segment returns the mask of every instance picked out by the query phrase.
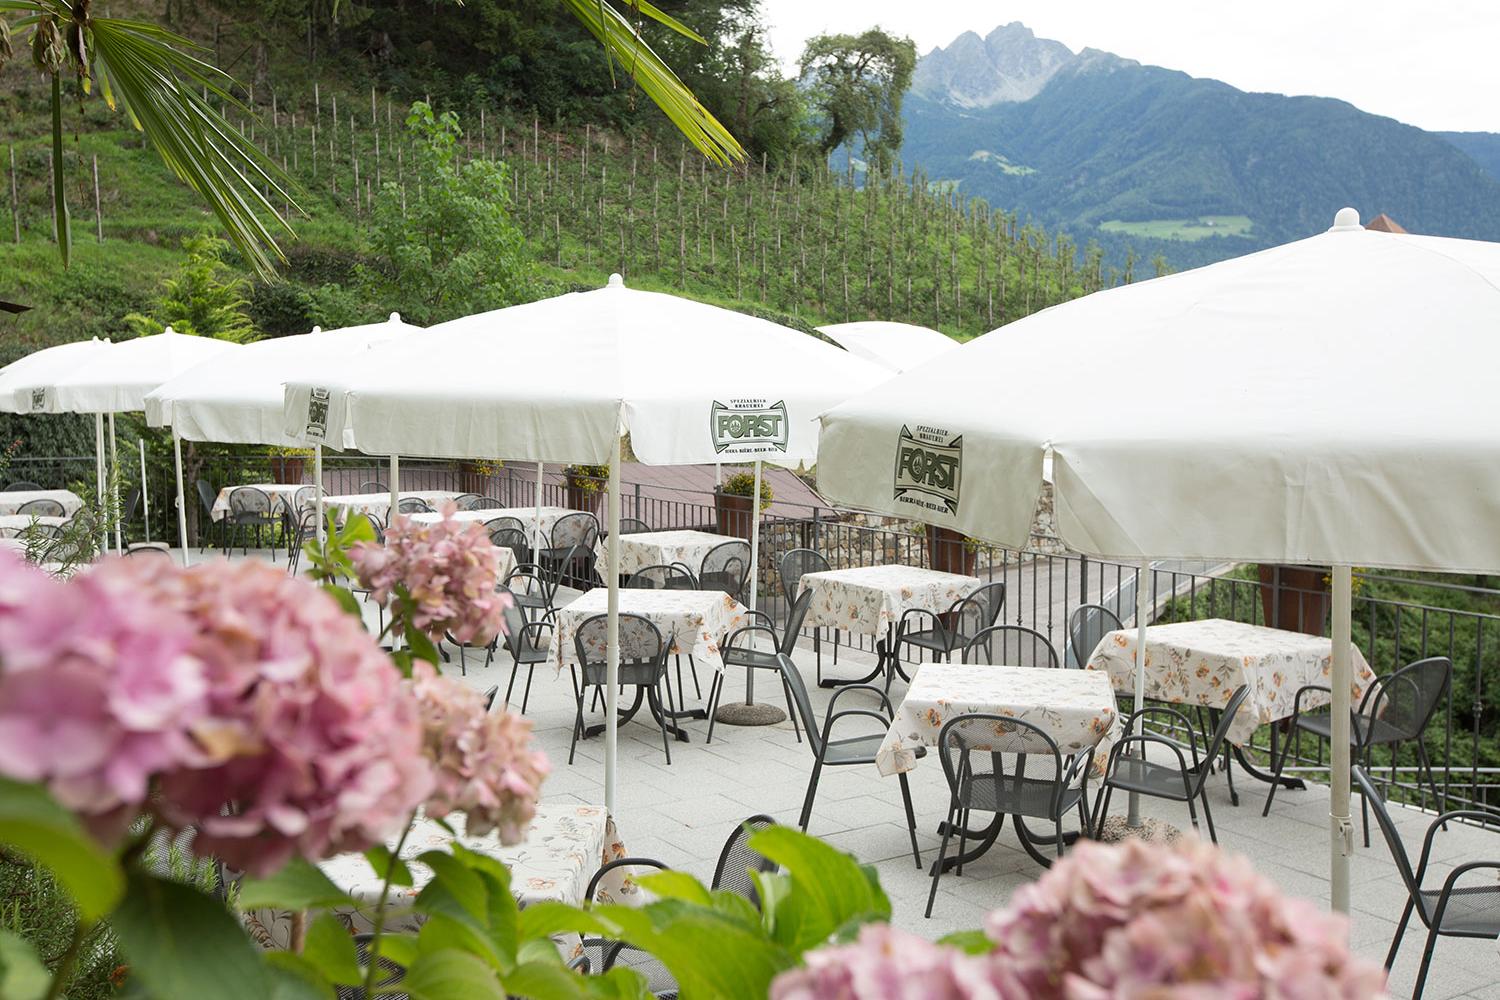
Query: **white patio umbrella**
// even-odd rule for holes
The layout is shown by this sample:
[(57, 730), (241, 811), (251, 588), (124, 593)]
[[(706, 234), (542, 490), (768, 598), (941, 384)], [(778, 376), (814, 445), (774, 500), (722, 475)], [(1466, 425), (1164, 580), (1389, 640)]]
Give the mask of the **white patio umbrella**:
[(820, 332), (851, 353), (893, 372), (902, 372), (918, 366), (959, 346), (959, 342), (936, 330), (918, 325), (886, 321), (860, 321), (817, 327)]
[[(421, 329), (403, 322), (394, 312), (386, 322), (256, 341), (236, 351), (231, 364), (216, 355), (158, 386), (144, 397), (147, 421), (151, 426), (172, 428), (178, 496), (185, 497), (180, 440), (290, 447), (300, 446), (304, 442), (285, 433), (283, 384), (291, 377), (305, 377), (341, 366), (368, 347)], [(314, 448), (314, 484), (316, 489), (320, 540), (322, 535), (322, 503), (321, 444)], [(178, 515), (179, 540), (185, 565), (188, 559), (185, 507), (179, 504)]]
[[(113, 462), (115, 454), (114, 414), (144, 410), (144, 395), (168, 379), (206, 359), (240, 349), (238, 344), (214, 339), (178, 334), (168, 328), (161, 334), (114, 342), (107, 350), (92, 357), (68, 373), (48, 378), (27, 378), (16, 391), (18, 405), (29, 399), (31, 412), (95, 414), (97, 439), (102, 444), (103, 419), (109, 419), (109, 454)], [(120, 527), (116, 523), (116, 546), (121, 547)], [(118, 508), (118, 481), (112, 503)]]
[[(1500, 244), (1364, 231), (1354, 209), (1343, 209), (1325, 234), (1207, 267), (1087, 296), (1005, 326), (824, 415), (818, 485), (827, 497), (863, 508), (911, 516), (1007, 545), (1025, 544), (1039, 491), (1044, 453), (1053, 455), (1056, 520), (1061, 539), (1080, 552), (1132, 560), (1173, 557), (1332, 565), (1333, 592), (1331, 864), (1333, 906), (1348, 906), (1351, 565), (1463, 572), (1500, 570), (1500, 447), (1492, 384), (1500, 354)], [(1145, 642), (1139, 642), (1137, 695)]]
[[(889, 373), (809, 336), (760, 319), (675, 296), (627, 289), (617, 275), (605, 287), (459, 319), (430, 328), (419, 338), (376, 346), (329, 384), (287, 382), (287, 434), (309, 441), (342, 439), (350, 431), (364, 452), (454, 458), (516, 457), (538, 462), (610, 464), (608, 564), (618, 566), (621, 434), (628, 431), (636, 458), (650, 464), (703, 464), (719, 461), (754, 461), (758, 480), (761, 461), (791, 466), (812, 460), (816, 448), (816, 415), (840, 399), (885, 380)], [(609, 645), (606, 720), (606, 800), (614, 806), (618, 599), (617, 574), (609, 571)], [(751, 603), (758, 583), (758, 559), (751, 558)], [(752, 548), (758, 543), (759, 517), (753, 517)]]
[[(110, 341), (96, 338), (45, 348), (22, 357), (0, 369), (0, 412), (29, 413), (45, 405), (39, 398), (17, 392), (20, 388), (66, 376), (112, 346)], [(103, 416), (96, 415), (95, 427), (96, 495), (102, 499), (104, 488)]]

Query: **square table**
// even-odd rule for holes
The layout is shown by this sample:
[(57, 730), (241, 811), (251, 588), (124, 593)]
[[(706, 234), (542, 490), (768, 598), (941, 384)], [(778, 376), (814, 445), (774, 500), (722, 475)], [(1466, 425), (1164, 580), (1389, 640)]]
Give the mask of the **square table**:
[[(623, 534), (619, 536), (620, 563), (619, 574), (629, 575), (649, 566), (682, 563), (695, 575), (699, 576), (704, 558), (711, 550), (724, 543), (739, 540), (737, 536), (729, 536), (697, 530), (664, 530)], [(608, 552), (607, 539), (601, 538), (595, 543), (596, 567), (601, 576), (608, 572)]]
[[(741, 603), (722, 591), (682, 590), (625, 590), (619, 590), (619, 613), (640, 615), (659, 629), (672, 654), (690, 656), (722, 673), (725, 669), (719, 645), (729, 633), (751, 623), (750, 612)], [(574, 635), (585, 620), (607, 612), (608, 588), (593, 588), (555, 611), (555, 634), (549, 652), (549, 663), (558, 673), (565, 666), (577, 663)]]
[(982, 581), (975, 577), (898, 564), (813, 572), (802, 575), (799, 590), (813, 591), (804, 628), (828, 627), (877, 636), (877, 667), (871, 674), (855, 681), (822, 680), (824, 688), (850, 683), (866, 683), (885, 673), (887, 688), (895, 671), (910, 680), (901, 668), (895, 651), (894, 632), (904, 613), (915, 608), (941, 614), (980, 586)]
[[(323, 501), (325, 511), (331, 510), (338, 521), (343, 521), (352, 513), (373, 514), (387, 522), (390, 505), (390, 493), (386, 491), (378, 493), (356, 494), (325, 496)], [(448, 490), (402, 490), (399, 495), (400, 500), (419, 499), (435, 509), (447, 500), (454, 500), (466, 494)]]
[(263, 492), (272, 500), (271, 513), (287, 513), (294, 501), (296, 492), (305, 488), (311, 488), (311, 484), (253, 483), (234, 486), (227, 486), (220, 490), (210, 511), (211, 520), (222, 521), (230, 512), (230, 495), (236, 490), (242, 488), (252, 488)]
[(32, 490), (0, 492), (0, 514), (15, 514), (21, 506), (30, 501), (40, 499), (48, 499), (56, 501), (63, 506), (65, 516), (72, 517), (82, 506), (82, 500), (77, 494), (64, 489)]
[(43, 525), (60, 526), (67, 524), (71, 518), (54, 516), (22, 514), (0, 514), (0, 534), (13, 536), (23, 531), (34, 523)]
[[(477, 521), (487, 524), (497, 519), (509, 517), (521, 521), (529, 543), (534, 525), (539, 525), (545, 543), (549, 542), (552, 528), (561, 517), (578, 512), (564, 507), (542, 506), (539, 521), (536, 507), (498, 508), (456, 511), (453, 516), (458, 521)], [(436, 523), (441, 517), (441, 512), (421, 512), (407, 516), (417, 523)]]
[[(554, 901), (581, 906), (590, 880), (601, 865), (627, 856), (612, 819), (603, 806), (541, 802), (523, 843), (507, 848), (492, 834), (485, 837), (463, 837), (463, 815), (448, 817), (463, 846), (502, 861), (511, 868), (511, 890), (522, 908), (537, 902)], [(456, 839), (434, 821), (421, 817), (406, 840), (399, 856), (410, 864), (414, 885), (391, 887), (386, 928), (396, 932), (417, 930), (425, 918), (411, 909), (411, 903), (432, 876), (430, 870), (414, 860), (428, 850), (444, 850)], [(354, 852), (318, 864), (323, 873), (362, 904), (338, 906), (332, 912), (353, 934), (373, 931), (373, 909), (378, 900), (382, 881), (362, 855)], [(265, 948), (290, 950), (298, 914), (282, 908), (246, 912), (242, 918), (251, 936)], [(625, 904), (642, 892), (629, 880), (624, 869), (617, 869), (618, 878), (605, 880), (598, 894)], [(575, 936), (569, 940), (570, 949), (578, 944)]]

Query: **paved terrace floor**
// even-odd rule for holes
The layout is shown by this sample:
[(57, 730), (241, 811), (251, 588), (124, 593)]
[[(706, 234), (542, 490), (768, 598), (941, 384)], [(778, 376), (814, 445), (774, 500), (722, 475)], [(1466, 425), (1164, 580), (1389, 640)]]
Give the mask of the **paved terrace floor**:
[[(628, 852), (662, 861), (709, 881), (723, 843), (738, 821), (761, 812), (790, 825), (797, 821), (813, 759), (806, 743), (797, 743), (789, 722), (762, 728), (716, 727), (714, 743), (705, 745), (706, 722), (687, 722), (691, 743), (673, 742), (671, 766), (664, 762), (659, 730), (636, 722), (620, 727), (617, 823)], [(897, 781), (865, 768), (841, 767), (823, 771), (809, 832), (875, 866), (893, 905), (896, 925), (931, 938), (980, 925), (983, 917), (1041, 872), (1006, 825), (995, 847), (960, 875), (944, 874), (931, 920), (922, 917), (931, 880), (912, 861)], [(1222, 776), (1210, 779), (1209, 792), (1221, 847), (1245, 856), (1287, 893), (1326, 904), (1328, 889), (1327, 787), (1279, 793), (1269, 818), (1260, 817), (1266, 787), (1237, 769), (1238, 808), (1232, 805)], [(537, 668), (527, 713), (554, 768), (542, 794), (549, 799), (603, 804), (603, 737), (580, 742), (574, 766), (566, 763), (575, 707), (568, 675)], [(1407, 895), (1378, 829), (1372, 826), (1370, 848), (1359, 845), (1352, 861), (1352, 946), (1373, 961), (1383, 961)], [(1500, 999), (1500, 954), (1494, 941), (1440, 938), (1424, 995), (1431, 1000), (1462, 997)], [(938, 761), (929, 756), (909, 775), (925, 863), (937, 856), (936, 826), (946, 814), (947, 790)], [(1431, 885), (1438, 885), (1454, 863), (1500, 856), (1500, 836), (1481, 830), (1454, 826), (1438, 837)], [(1391, 997), (1410, 996), (1426, 935), (1414, 917), (1390, 980)], [(481, 654), (470, 651), (465, 682), (481, 690), (498, 683), (502, 696), (511, 672), (503, 650), (488, 669)], [(1391, 807), (1414, 861), (1431, 816), (1415, 809)], [(796, 653), (820, 721), (830, 693), (813, 685), (814, 659), (810, 646)], [(1144, 798), (1143, 812), (1189, 829), (1186, 806)], [(836, 675), (861, 676), (874, 665), (871, 656), (843, 648)], [(743, 697), (744, 676), (733, 671), (725, 692)], [(758, 680), (758, 701), (780, 699), (780, 691)], [(512, 701), (518, 710), (525, 674), (520, 675)], [(705, 697), (712, 671), (699, 667)], [(891, 695), (896, 702), (906, 687), (898, 678)], [(1117, 794), (1112, 811), (1123, 812), (1125, 799)], [(457, 655), (444, 672), (460, 674)], [(835, 674), (825, 645), (825, 674)]]

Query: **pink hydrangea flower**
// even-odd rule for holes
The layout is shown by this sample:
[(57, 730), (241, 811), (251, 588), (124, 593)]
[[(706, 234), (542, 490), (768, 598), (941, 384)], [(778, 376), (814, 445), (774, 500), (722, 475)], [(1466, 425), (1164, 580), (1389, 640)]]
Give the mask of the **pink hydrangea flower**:
[[(413, 625), (435, 640), (447, 633), (463, 643), (486, 644), (500, 634), (507, 596), (496, 591), (499, 557), (482, 524), (454, 520), (455, 505), (450, 502), (442, 506), (442, 519), (432, 524), (418, 523), (405, 516), (395, 516), (385, 534), (385, 545), (365, 541), (352, 546), (350, 556), (360, 583), (378, 604), (388, 607), (403, 600), (397, 588), (405, 588)], [(405, 625), (398, 619), (392, 632), (401, 634)]]
[(480, 694), (458, 681), (440, 676), (429, 663), (415, 663), (411, 685), (421, 706), (425, 752), (434, 765), (435, 787), (424, 808), (433, 817), (461, 811), (466, 815), (465, 832), (478, 837), (495, 830), (503, 845), (521, 843), (533, 818), (542, 781), (551, 768), (544, 754), (530, 750), (531, 721), (507, 711), (487, 712)]
[(804, 966), (778, 974), (771, 987), (772, 1000), (1013, 1000), (1025, 996), (996, 977), (997, 970), (984, 957), (973, 957), (883, 924), (869, 924), (862, 927), (855, 943), (807, 952)]

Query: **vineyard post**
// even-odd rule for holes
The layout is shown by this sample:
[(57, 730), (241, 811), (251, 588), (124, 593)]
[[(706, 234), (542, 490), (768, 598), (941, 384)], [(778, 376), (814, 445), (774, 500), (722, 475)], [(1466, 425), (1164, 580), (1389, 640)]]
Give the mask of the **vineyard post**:
[(93, 154), (92, 159), (92, 174), (94, 201), (96, 220), (96, 242), (103, 244), (102, 216), (97, 154)]
[(14, 242), (18, 245), (21, 241), (21, 230), (17, 174), (14, 145), (12, 143), (9, 148), (11, 203), (13, 220)]
[(58, 220), (56, 208), (56, 202), (55, 177), (53, 163), (53, 154), (49, 149), (48, 154), (49, 202), (51, 206), (52, 232), (52, 242), (58, 242)]

